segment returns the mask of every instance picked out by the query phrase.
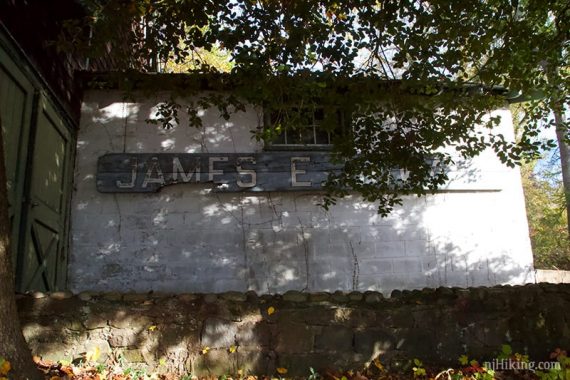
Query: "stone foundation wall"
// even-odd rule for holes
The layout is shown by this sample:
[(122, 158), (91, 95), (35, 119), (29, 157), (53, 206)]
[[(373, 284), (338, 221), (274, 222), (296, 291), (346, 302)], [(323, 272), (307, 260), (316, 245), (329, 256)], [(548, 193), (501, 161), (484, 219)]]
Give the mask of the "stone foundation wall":
[[(240, 369), (258, 374), (273, 374), (278, 366), (289, 369), (288, 375), (307, 375), (311, 366), (316, 369), (335, 368), (359, 368), (379, 355), (383, 363), (394, 366), (413, 358), (440, 364), (454, 364), (462, 353), (481, 360), (494, 357), (501, 344), (509, 343), (515, 351), (528, 354), (533, 358), (548, 358), (548, 353), (558, 347), (570, 349), (570, 284), (540, 284), (512, 287), (474, 288), (470, 289), (446, 288), (417, 291), (394, 291), (388, 300), (378, 292), (352, 293), (304, 293), (291, 291), (281, 295), (258, 295), (254, 293), (188, 294), (171, 295), (161, 294), (82, 293), (78, 295), (63, 293), (25, 295), (17, 297), (24, 334), (34, 354), (53, 360), (72, 360), (98, 346), (102, 354), (98, 361), (121, 356), (128, 362), (143, 363), (159, 370), (181, 373), (212, 374), (235, 373)], [(201, 353), (208, 346), (208, 353)]]

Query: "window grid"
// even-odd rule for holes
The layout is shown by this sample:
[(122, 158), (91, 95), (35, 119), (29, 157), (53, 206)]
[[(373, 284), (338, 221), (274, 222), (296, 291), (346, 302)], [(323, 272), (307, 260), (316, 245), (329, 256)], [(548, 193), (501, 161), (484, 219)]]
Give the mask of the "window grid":
[[(270, 145), (274, 147), (299, 146), (299, 147), (306, 146), (330, 146), (332, 143), (332, 132), (320, 130), (319, 127), (323, 118), (323, 113), (322, 109), (318, 109), (310, 113), (309, 123), (306, 124), (305, 128), (301, 128), (297, 130), (285, 129)], [(273, 118), (269, 118), (272, 123), (274, 122)], [(298, 134), (297, 138), (295, 138), (294, 134)], [(310, 140), (306, 139), (310, 134)]]

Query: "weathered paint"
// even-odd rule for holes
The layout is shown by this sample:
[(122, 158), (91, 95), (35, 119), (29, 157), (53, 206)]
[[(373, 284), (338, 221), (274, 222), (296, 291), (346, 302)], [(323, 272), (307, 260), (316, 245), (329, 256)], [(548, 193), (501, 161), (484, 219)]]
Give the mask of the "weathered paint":
[(107, 154), (99, 158), (97, 166), (97, 190), (104, 193), (123, 192), (155, 192), (164, 186), (180, 183), (203, 183), (210, 182), (215, 185), (213, 190), (223, 192), (248, 191), (258, 192), (269, 191), (311, 190), (320, 190), (329, 173), (341, 171), (342, 164), (332, 164), (329, 152), (277, 152), (244, 154), (238, 153), (213, 154), (209, 153), (119, 153)]
[[(228, 164), (232, 153), (248, 158), (271, 153), (251, 137), (251, 133), (263, 119), (261, 111), (251, 108), (233, 115), (229, 121), (221, 119), (216, 110), (207, 109), (201, 115), (205, 127), (198, 129), (185, 126), (186, 116), (182, 114), (180, 124), (168, 131), (147, 123), (146, 119), (155, 117), (156, 105), (170, 95), (166, 93), (125, 103), (120, 92), (88, 91), (85, 98), (78, 141), (72, 216), (72, 254), (69, 272), (72, 290), (165, 291), (213, 292), (231, 290), (254, 290), (264, 293), (291, 290), (381, 290), (446, 286), (474, 286), (533, 281), (532, 259), (519, 170), (503, 166), (492, 152), (484, 152), (481, 156), (450, 169), (451, 180), (442, 192), (422, 198), (409, 197), (385, 219), (377, 214), (376, 207), (353, 194), (341, 200), (327, 212), (320, 207), (321, 193), (313, 191), (216, 193), (212, 183), (188, 183), (164, 187), (158, 193), (102, 193), (97, 190), (96, 177), (98, 159), (108, 153), (143, 154), (209, 154), (213, 157), (228, 157), (228, 161), (215, 161), (206, 179), (215, 180), (221, 166)], [(502, 116), (502, 123), (496, 132), (513, 137), (509, 110), (495, 110), (491, 116)], [(297, 184), (310, 181), (299, 171), (306, 170), (305, 161), (295, 165)], [(126, 187), (130, 183), (128, 175), (120, 181)], [(292, 168), (283, 166), (289, 179)], [(249, 184), (250, 176), (243, 175), (242, 181)]]

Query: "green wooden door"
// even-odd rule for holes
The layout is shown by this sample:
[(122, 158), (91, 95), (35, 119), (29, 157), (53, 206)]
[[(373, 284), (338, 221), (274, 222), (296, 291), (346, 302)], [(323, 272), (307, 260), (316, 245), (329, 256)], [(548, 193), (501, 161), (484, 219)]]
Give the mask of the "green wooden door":
[(39, 101), (39, 106), (33, 139), (34, 143), (31, 166), (28, 210), (23, 232), (25, 237), (24, 248), (23, 266), (21, 272), (21, 285), (22, 289), (47, 290), (60, 290), (65, 288), (67, 263), (67, 238), (68, 203), (71, 181), (72, 136), (67, 126), (51, 105), (43, 96)]
[(15, 270), (17, 263), (17, 253), (19, 249), (19, 235), (22, 213), (25, 199), (24, 194), (26, 175), (26, 167), (27, 149), (29, 142), (29, 132), (32, 118), (35, 89), (14, 63), (1, 48), (0, 51), (0, 115), (1, 129), (3, 133), (9, 209), (9, 215), (12, 232), (11, 238), (12, 256), (12, 263)]
[(45, 94), (43, 84), (23, 58), (19, 59), (0, 33), (0, 119), (4, 142), (10, 219), (12, 231), (11, 241), (16, 278), (16, 286), (19, 291), (36, 290), (50, 291), (65, 289), (67, 266), (67, 240), (69, 199), (71, 188), (73, 141), (70, 125)]

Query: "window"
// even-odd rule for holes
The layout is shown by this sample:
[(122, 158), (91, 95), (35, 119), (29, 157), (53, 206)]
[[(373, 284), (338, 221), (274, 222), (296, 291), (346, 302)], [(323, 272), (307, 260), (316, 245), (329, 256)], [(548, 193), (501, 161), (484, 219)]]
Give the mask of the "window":
[(274, 112), (266, 112), (264, 116), (264, 123), (274, 128), (275, 137), (266, 147), (266, 149), (275, 150), (300, 149), (309, 149), (313, 150), (317, 149), (327, 150), (331, 148), (335, 138), (342, 135), (345, 129), (343, 113), (339, 111), (326, 111), (322, 108), (302, 109), (296, 108), (292, 108), (287, 111), (282, 110)]

